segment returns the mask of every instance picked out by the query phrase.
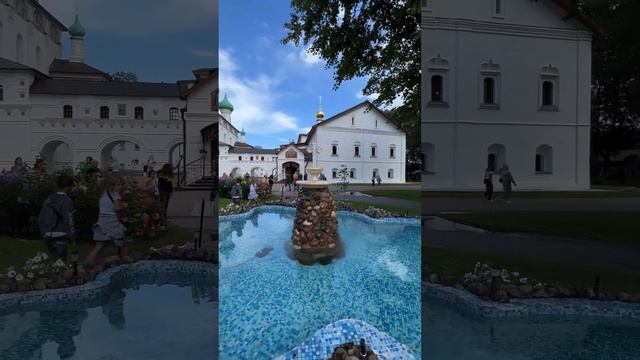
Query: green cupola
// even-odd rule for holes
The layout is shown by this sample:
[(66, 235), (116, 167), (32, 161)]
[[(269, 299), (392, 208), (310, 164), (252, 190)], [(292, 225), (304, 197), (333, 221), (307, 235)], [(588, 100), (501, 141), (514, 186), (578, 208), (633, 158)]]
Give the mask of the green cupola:
[(228, 110), (231, 112), (235, 111), (233, 106), (228, 99), (227, 94), (226, 92), (225, 95), (222, 101), (220, 101), (218, 106), (220, 110)]
[(76, 13), (75, 22), (69, 27), (68, 31), (72, 38), (77, 38), (82, 39), (85, 35), (86, 31), (79, 21), (79, 17)]

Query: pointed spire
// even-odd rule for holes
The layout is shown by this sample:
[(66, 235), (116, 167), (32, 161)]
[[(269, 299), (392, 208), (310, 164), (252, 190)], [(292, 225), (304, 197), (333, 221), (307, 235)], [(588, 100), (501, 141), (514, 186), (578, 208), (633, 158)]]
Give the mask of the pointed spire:
[(69, 27), (68, 31), (72, 38), (76, 38), (81, 39), (85, 36), (86, 32), (85, 28), (81, 25), (79, 18), (79, 14), (77, 6), (76, 9), (76, 14), (74, 23)]
[(227, 93), (225, 90), (225, 94), (223, 100), (219, 102), (218, 107), (221, 110), (229, 110), (227, 111), (232, 112), (234, 111), (234, 107), (233, 106), (228, 99)]
[(322, 109), (322, 96), (320, 96), (319, 99), (319, 105), (318, 110), (316, 113), (316, 120), (317, 122), (321, 122), (323, 119), (325, 114), (324, 113)]

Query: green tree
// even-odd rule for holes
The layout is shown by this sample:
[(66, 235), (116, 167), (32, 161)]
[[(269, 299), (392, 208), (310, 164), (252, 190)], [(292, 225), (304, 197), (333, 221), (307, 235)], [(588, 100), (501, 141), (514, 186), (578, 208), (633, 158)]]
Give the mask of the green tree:
[(323, 59), (327, 67), (334, 69), (334, 90), (345, 81), (358, 77), (368, 77), (368, 82), (362, 91), (365, 96), (378, 95), (373, 102), (376, 106), (390, 106), (399, 98), (403, 104), (390, 110), (389, 115), (407, 130), (409, 152), (420, 148), (420, 95), (421, 91), (420, 58), (420, 2), (416, 0), (335, 0), (318, 1), (306, 0), (291, 0), (290, 21), (283, 26), (288, 32), (282, 43), (308, 47), (309, 52)]
[(570, 0), (568, 18), (582, 16), (590, 19), (602, 29), (602, 34), (598, 34), (593, 44), (592, 99), (592, 152), (604, 160), (599, 172), (602, 176), (608, 172), (611, 160), (620, 150), (631, 147), (640, 147), (639, 143), (634, 143), (634, 134), (640, 127), (640, 29), (637, 25), (637, 20), (640, 15), (640, 2), (636, 0)]
[(136, 74), (137, 73), (131, 72), (121, 71), (109, 75), (112, 81), (123, 82), (138, 82), (138, 78)]

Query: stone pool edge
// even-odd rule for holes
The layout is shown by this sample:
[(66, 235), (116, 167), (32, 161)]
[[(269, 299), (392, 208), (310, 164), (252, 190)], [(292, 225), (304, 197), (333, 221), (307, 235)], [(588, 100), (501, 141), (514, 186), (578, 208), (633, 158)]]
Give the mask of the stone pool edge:
[(167, 272), (205, 272), (217, 277), (217, 264), (199, 261), (171, 260), (141, 260), (134, 263), (124, 264), (107, 269), (96, 276), (95, 280), (81, 285), (71, 287), (4, 294), (0, 295), (0, 314), (8, 309), (27, 306), (49, 306), (58, 302), (71, 303), (79, 303), (98, 298), (109, 291), (114, 278), (121, 275), (132, 276), (143, 274)]
[[(357, 212), (340, 210), (336, 212), (341, 215), (346, 215), (352, 217), (358, 218), (370, 224), (397, 224), (420, 225), (422, 220), (420, 218), (406, 217), (396, 217), (372, 218), (364, 214)], [(245, 219), (251, 216), (255, 212), (264, 212), (270, 210), (281, 210), (285, 209), (293, 213), (296, 213), (296, 208), (288, 206), (278, 205), (264, 205), (252, 208), (245, 212), (237, 214), (221, 215), (218, 218), (219, 221), (226, 220)]]
[(614, 319), (640, 319), (640, 304), (628, 303), (617, 301), (607, 301), (584, 299), (560, 299), (556, 298), (548, 299), (515, 299), (507, 303), (500, 303), (482, 300), (473, 294), (463, 290), (442, 285), (423, 282), (422, 292), (424, 296), (441, 300), (454, 307), (459, 312), (484, 318), (497, 318), (553, 316), (584, 316)]
[(368, 345), (376, 354), (381, 359), (404, 359), (408, 360), (415, 359), (419, 359), (418, 355), (410, 350), (403, 344), (388, 334), (363, 321), (355, 319), (342, 319), (326, 325), (319, 329), (309, 338), (297, 346), (283, 354), (274, 358), (274, 360), (312, 359), (324, 359), (331, 356), (335, 347), (348, 342), (353, 342), (358, 344), (360, 338), (364, 338)]

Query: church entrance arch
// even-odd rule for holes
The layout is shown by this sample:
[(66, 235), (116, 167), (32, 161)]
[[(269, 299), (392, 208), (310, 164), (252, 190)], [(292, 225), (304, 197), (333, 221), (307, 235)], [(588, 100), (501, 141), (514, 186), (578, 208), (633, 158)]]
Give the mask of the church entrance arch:
[(505, 166), (506, 160), (506, 150), (503, 144), (493, 144), (488, 148), (487, 155), (487, 168), (493, 171), (497, 171), (501, 169), (504, 164)]
[(100, 168), (104, 170), (115, 167), (119, 170), (125, 170), (142, 171), (145, 164), (148, 158), (146, 151), (138, 140), (127, 138), (117, 138), (104, 141), (100, 149)]
[(292, 178), (295, 172), (300, 170), (300, 165), (296, 162), (288, 161), (290, 162), (287, 162), (283, 163), (282, 167), (284, 178), (285, 179), (289, 178), (290, 177)]
[(230, 174), (230, 177), (233, 178), (242, 177), (241, 169), (238, 167), (234, 168), (233, 168)]
[(39, 155), (45, 162), (47, 170), (49, 173), (56, 170), (67, 167), (73, 167), (73, 145), (70, 140), (61, 138), (57, 139), (52, 139), (46, 142), (41, 148)]
[(256, 167), (251, 170), (251, 176), (254, 177), (260, 177), (264, 175), (264, 170), (260, 167)]

